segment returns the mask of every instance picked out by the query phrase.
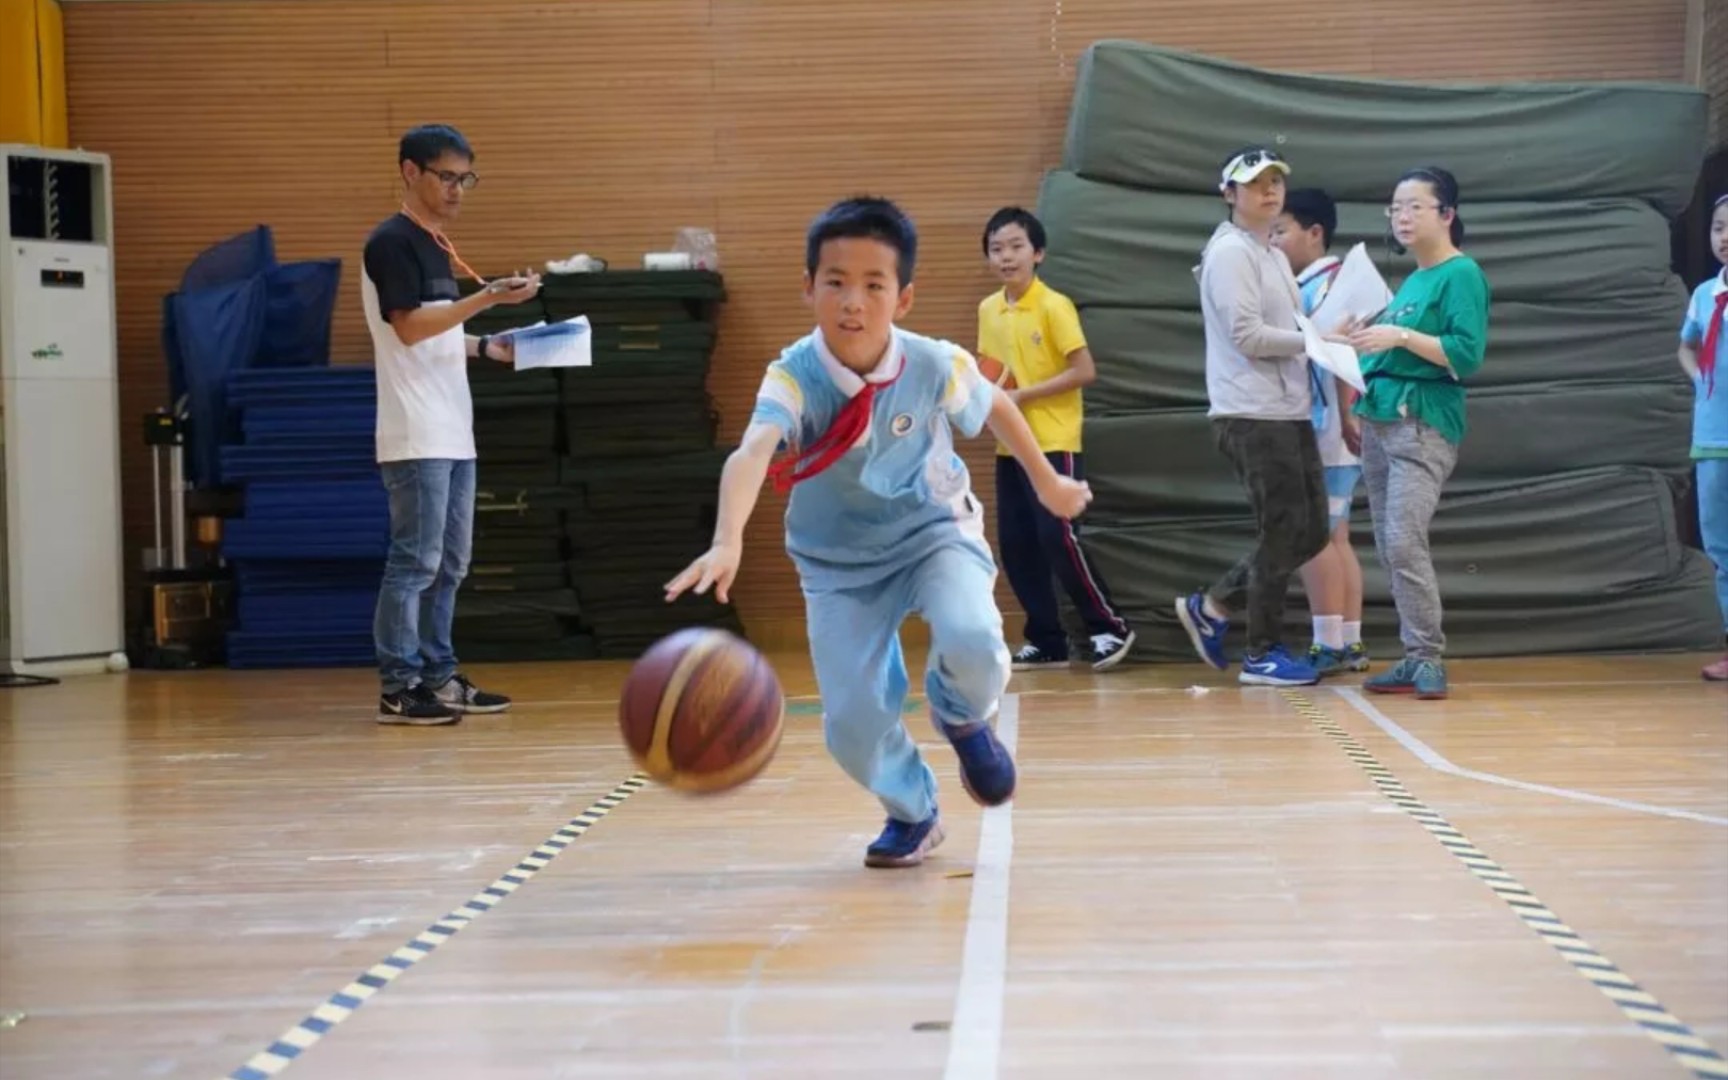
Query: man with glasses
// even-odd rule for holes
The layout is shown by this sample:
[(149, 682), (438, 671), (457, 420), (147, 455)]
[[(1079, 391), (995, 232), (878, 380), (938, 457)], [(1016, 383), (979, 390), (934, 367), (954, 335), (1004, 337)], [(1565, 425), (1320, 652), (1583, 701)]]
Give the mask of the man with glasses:
[(377, 719), (379, 723), (425, 725), (454, 723), (466, 713), (496, 713), (508, 708), (509, 698), (477, 689), (458, 669), (451, 638), (456, 592), (468, 569), (472, 538), (476, 455), (466, 361), (471, 357), (513, 362), (512, 343), (465, 335), (464, 321), (499, 303), (521, 303), (537, 294), (539, 275), (499, 279), (463, 299), (451, 264), (479, 282), (442, 230), (458, 216), (464, 195), (477, 184), (470, 144), (452, 127), (433, 125), (410, 129), (399, 142), (399, 167), (405, 188), (401, 209), (374, 229), (364, 247), (361, 283), (364, 312), (373, 343), (378, 395), (375, 448), (389, 504), (390, 542), (375, 618), (374, 633), (382, 688)]

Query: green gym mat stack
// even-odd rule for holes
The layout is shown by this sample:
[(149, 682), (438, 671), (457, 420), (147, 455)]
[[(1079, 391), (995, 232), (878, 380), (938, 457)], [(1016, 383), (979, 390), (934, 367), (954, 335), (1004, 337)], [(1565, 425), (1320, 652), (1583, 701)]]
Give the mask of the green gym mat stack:
[(586, 316), (593, 330), (591, 367), (519, 373), (504, 365), (472, 365), (479, 467), (474, 564), (457, 611), (457, 645), (464, 658), (634, 658), (657, 639), (688, 625), (712, 625), (744, 633), (734, 611), (705, 596), (665, 604), (662, 585), (705, 549), (711, 537), (724, 450), (716, 448), (718, 418), (706, 386), (716, 338), (716, 311), (726, 295), (719, 274), (705, 271), (607, 271), (545, 276), (539, 298), (515, 308), (495, 308), (467, 325), (474, 334)]
[(720, 275), (709, 271), (636, 271), (548, 276), (542, 291), (550, 322), (585, 314), (593, 330), (593, 367), (564, 370), (561, 405), (567, 439), (561, 481), (574, 500), (564, 519), (570, 574), (603, 657), (633, 657), (662, 636), (693, 624), (720, 626), (743, 634), (734, 610), (708, 597), (687, 596), (670, 605), (664, 601), (664, 584), (709, 546), (716, 512), (718, 483), (726, 452), (716, 447), (718, 416), (705, 385), (716, 340), (717, 310), (726, 297)]
[[(458, 597), (453, 635), (458, 654), (463, 660), (504, 661), (590, 659), (599, 655), (592, 629), (582, 622), (579, 598), (569, 579), (563, 535), (563, 508), (567, 500), (559, 485), (563, 445), (560, 372), (551, 369), (521, 372), (498, 362), (469, 363), (478, 462), (473, 554), (469, 574)], [(546, 320), (545, 304), (538, 298), (522, 305), (494, 307), (467, 322), (468, 333), (489, 334)]]
[[(1324, 187), (1339, 204), (1338, 256), (1361, 240), (1394, 290), (1415, 265), (1390, 251), (1383, 209), (1401, 172), (1427, 163), (1449, 168), (1460, 181), (1467, 250), (1483, 267), (1494, 294), (1486, 365), (1468, 382), (1468, 431), (1433, 525), (1433, 550), (1445, 602), (1449, 653), (1461, 655), (1711, 647), (1721, 636), (1706, 560), (1677, 541), (1677, 497), (1689, 479), (1690, 388), (1673, 357), (1687, 291), (1670, 270), (1670, 223), (1689, 203), (1702, 160), (1706, 97), (1688, 86), (1631, 83), (1427, 85), (1273, 72), (1129, 41), (1098, 41), (1081, 58), (1060, 167), (1044, 177), (1037, 206), (1050, 234), (1043, 275), (1078, 304), (1100, 376), (1086, 394), (1087, 474), (1096, 497), (1083, 539), (1140, 635), (1139, 658), (1192, 659), (1193, 653), (1171, 610), (1174, 598), (1210, 583), (1254, 542), (1245, 499), (1205, 417), (1204, 343), (1195, 270), (1209, 235), (1228, 212), (1216, 188), (1222, 160), (1241, 145), (1273, 146), (1292, 163), (1291, 187)], [(1375, 556), (1365, 493), (1358, 489), (1352, 534), (1366, 574), (1365, 636), (1377, 657), (1400, 652), (1386, 575)], [(1293, 579), (1286, 640), (1304, 647), (1310, 638), (1299, 584)]]

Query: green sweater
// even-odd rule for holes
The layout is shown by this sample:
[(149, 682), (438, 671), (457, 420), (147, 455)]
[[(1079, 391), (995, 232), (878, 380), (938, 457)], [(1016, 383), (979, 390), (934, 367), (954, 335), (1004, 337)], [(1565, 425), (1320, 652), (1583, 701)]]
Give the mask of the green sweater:
[(1465, 392), (1462, 382), (1482, 367), (1487, 339), (1490, 290), (1480, 266), (1467, 255), (1458, 255), (1434, 266), (1414, 271), (1398, 290), (1381, 321), (1438, 338), (1453, 369), (1450, 373), (1401, 347), (1360, 358), (1367, 389), (1354, 411), (1367, 420), (1391, 423), (1407, 417), (1418, 419), (1437, 430), (1456, 446), (1465, 433)]

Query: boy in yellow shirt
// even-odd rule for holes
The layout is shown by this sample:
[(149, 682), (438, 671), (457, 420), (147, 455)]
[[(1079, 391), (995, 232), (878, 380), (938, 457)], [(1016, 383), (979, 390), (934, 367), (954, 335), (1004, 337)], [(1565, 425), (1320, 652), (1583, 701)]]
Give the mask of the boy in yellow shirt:
[[(1096, 372), (1074, 303), (1036, 277), (1047, 243), (1044, 227), (1032, 213), (1018, 207), (1006, 207), (994, 213), (983, 230), (983, 250), (991, 268), (1005, 285), (980, 303), (978, 358), (981, 371), (996, 379), (1021, 410), (1040, 447), (1059, 474), (1082, 481), (1082, 388), (1095, 380)], [(1083, 552), (1075, 523), (1050, 514), (1039, 502), (1026, 472), (1005, 446), (997, 446), (998, 538), (1003, 568), (1026, 613), (1025, 643), (1012, 659), (1015, 671), (1069, 664), (1068, 638), (1061, 624), (1053, 580), (1059, 580), (1083, 618), (1090, 641), (1085, 659), (1097, 671), (1121, 662), (1136, 635), (1115, 608), (1105, 584)]]

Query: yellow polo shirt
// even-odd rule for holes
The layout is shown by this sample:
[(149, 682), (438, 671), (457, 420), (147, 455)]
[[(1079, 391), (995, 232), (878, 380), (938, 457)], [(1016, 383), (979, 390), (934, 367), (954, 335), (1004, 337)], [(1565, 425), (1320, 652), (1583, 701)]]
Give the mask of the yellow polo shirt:
[[(1018, 386), (1027, 387), (1049, 380), (1068, 368), (1068, 354), (1087, 345), (1076, 308), (1070, 299), (1035, 277), (1027, 292), (1011, 305), (1003, 289), (989, 296), (979, 304), (979, 356), (993, 358), (1007, 367)], [(1083, 393), (1076, 389), (1023, 404), (1022, 411), (1041, 449), (1047, 453), (1082, 451)], [(997, 454), (1006, 456), (1011, 452), (999, 442)]]

